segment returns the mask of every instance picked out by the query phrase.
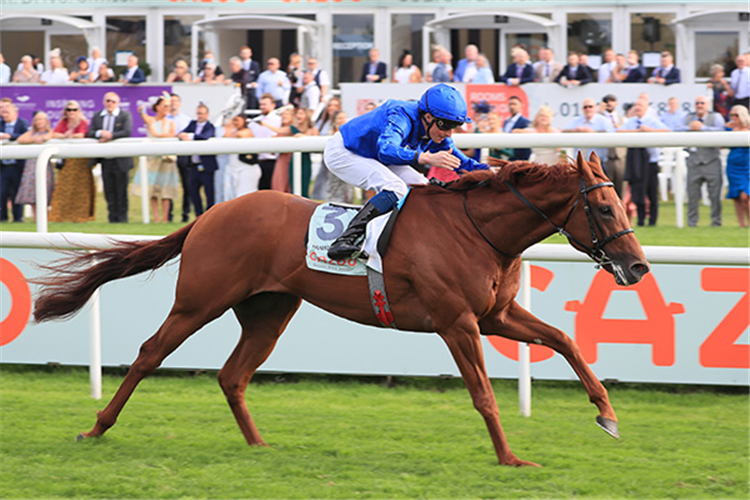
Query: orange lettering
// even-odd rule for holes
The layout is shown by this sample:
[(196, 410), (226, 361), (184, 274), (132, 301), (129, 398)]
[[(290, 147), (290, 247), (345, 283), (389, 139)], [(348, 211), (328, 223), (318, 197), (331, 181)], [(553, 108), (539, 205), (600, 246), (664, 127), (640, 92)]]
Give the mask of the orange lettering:
[(11, 298), (11, 307), (7, 316), (0, 324), (0, 346), (8, 344), (14, 340), (23, 332), (29, 319), (31, 311), (31, 295), (30, 290), (24, 276), (16, 266), (6, 259), (0, 258), (0, 281), (8, 288)]
[[(678, 303), (666, 304), (657, 283), (652, 274), (647, 274), (641, 282), (626, 288), (618, 285), (605, 270), (601, 270), (595, 276), (583, 302), (575, 300), (566, 302), (565, 310), (577, 312), (575, 320), (575, 339), (587, 363), (595, 363), (597, 359), (597, 347), (599, 343), (652, 344), (652, 361), (657, 366), (672, 366), (675, 361), (675, 324), (673, 315), (685, 312), (683, 305)], [(603, 317), (612, 292), (618, 290), (628, 291), (637, 294), (643, 309), (647, 319), (607, 319)]]
[[(494, 348), (507, 357), (518, 362), (519, 356), (518, 342), (503, 337), (495, 336), (487, 336), (488, 340)], [(531, 277), (531, 287), (541, 291), (545, 291), (554, 277), (554, 272), (540, 266), (530, 265)], [(530, 343), (530, 360), (532, 363), (546, 360), (550, 358), (554, 355), (554, 351), (547, 347)]]
[(703, 290), (721, 292), (740, 292), (744, 294), (717, 326), (700, 347), (699, 356), (700, 364), (705, 367), (720, 368), (750, 368), (750, 345), (734, 344), (740, 335), (750, 327), (750, 269), (742, 268), (704, 268), (701, 273), (701, 285)]

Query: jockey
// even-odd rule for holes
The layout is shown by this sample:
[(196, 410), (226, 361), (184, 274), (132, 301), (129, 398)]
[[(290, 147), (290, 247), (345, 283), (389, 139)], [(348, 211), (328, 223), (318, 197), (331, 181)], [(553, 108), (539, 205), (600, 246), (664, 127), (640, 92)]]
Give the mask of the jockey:
[(391, 211), (398, 201), (408, 193), (408, 184), (426, 184), (429, 180), (414, 168), (418, 165), (429, 165), (456, 171), (467, 171), (490, 168), (468, 157), (455, 147), (451, 137), (453, 130), (472, 120), (467, 115), (467, 106), (459, 91), (445, 84), (439, 84), (427, 89), (418, 102), (390, 100), (371, 111), (346, 123), (327, 143), (324, 153), (325, 164), (330, 171), (344, 181), (365, 190), (374, 190), (377, 194), (365, 204), (329, 249), (328, 258), (335, 260), (348, 259), (361, 253), (367, 223), (375, 217)]

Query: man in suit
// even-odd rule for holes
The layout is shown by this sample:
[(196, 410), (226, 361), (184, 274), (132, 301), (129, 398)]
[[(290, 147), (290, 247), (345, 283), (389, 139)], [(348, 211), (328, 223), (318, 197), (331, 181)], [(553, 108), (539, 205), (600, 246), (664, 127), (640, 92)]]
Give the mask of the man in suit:
[(379, 83), (385, 81), (387, 78), (387, 68), (385, 63), (379, 60), (379, 51), (376, 47), (369, 50), (369, 61), (364, 64), (362, 69), (361, 82)]
[[(503, 131), (506, 133), (510, 133), (515, 129), (521, 129), (528, 128), (531, 122), (528, 118), (522, 116), (523, 103), (520, 98), (513, 96), (508, 99), (508, 107), (510, 112), (510, 116), (505, 121), (503, 125)], [(513, 149), (513, 156), (509, 159), (510, 161), (521, 160), (528, 160), (531, 154), (531, 149), (524, 148), (522, 149)]]
[[(0, 164), (0, 221), (8, 221), (8, 202), (12, 203), (12, 216), (14, 222), (23, 222), (23, 205), (14, 203), (15, 198), (19, 188), (26, 160), (5, 159)], [(13, 102), (3, 100), (0, 104), (0, 139), (7, 141), (14, 141), (28, 130), (28, 122), (18, 117), (18, 109)]]
[[(720, 147), (690, 147), (687, 162), (687, 181), (688, 201), (687, 222), (688, 226), (693, 227), (697, 225), (699, 217), (699, 205), (701, 198), (701, 187), (704, 183), (707, 185), (710, 203), (711, 226), (722, 226), (722, 205), (721, 201), (722, 181), (722, 166), (720, 158)], [(710, 109), (708, 99), (704, 96), (698, 96), (695, 100), (695, 111), (685, 117), (683, 130), (695, 132), (702, 131), (724, 131), (725, 121), (721, 114)]]
[[(624, 187), (625, 159), (627, 152), (627, 148), (615, 147), (607, 150), (607, 160), (605, 166), (605, 172), (614, 185), (617, 194), (622, 198), (624, 194)], [(603, 97), (604, 109), (601, 114), (610, 121), (616, 130), (624, 123), (624, 119), (617, 111), (618, 104), (617, 97), (612, 94), (608, 94)]]
[[(195, 209), (196, 217), (204, 213), (202, 200), (199, 187), (203, 186), (206, 199), (206, 211), (214, 205), (215, 200), (214, 181), (214, 174), (219, 167), (215, 155), (192, 155), (190, 159), (190, 176), (189, 183), (191, 194), (191, 201)], [(209, 120), (209, 108), (204, 104), (200, 104), (197, 109), (196, 118), (177, 136), (181, 140), (206, 140), (215, 136), (215, 127)]]
[(653, 71), (652, 76), (648, 79), (648, 83), (655, 83), (665, 85), (669, 85), (681, 82), (680, 70), (674, 66), (674, 62), (672, 54), (670, 52), (664, 51), (661, 55), (661, 66)]
[(570, 52), (568, 56), (568, 64), (565, 65), (554, 81), (566, 87), (573, 87), (583, 85), (593, 81), (593, 77), (587, 67), (581, 64), (580, 63), (580, 55), (576, 52)]
[(539, 56), (540, 60), (534, 65), (535, 71), (535, 81), (543, 83), (547, 83), (554, 82), (557, 77), (563, 68), (562, 64), (554, 60), (554, 51), (550, 48), (541, 48), (539, 51)]
[(641, 83), (645, 82), (646, 76), (646, 70), (639, 62), (639, 58), (638, 54), (635, 50), (631, 50), (628, 54), (626, 60), (628, 67), (625, 74), (625, 78), (623, 79), (623, 83)]
[(478, 46), (470, 44), (465, 47), (465, 58), (458, 61), (458, 62), (453, 79), (454, 82), (470, 82), (476, 73), (477, 72), (476, 63), (476, 59), (479, 54)]
[(128, 58), (128, 62), (126, 71), (122, 74), (120, 79), (121, 83), (130, 84), (137, 84), (145, 82), (145, 76), (144, 72), (138, 67), (139, 61), (138, 57), (134, 55), (130, 55)]
[[(241, 68), (246, 71), (245, 82), (245, 91), (248, 109), (257, 109), (258, 105), (255, 89), (257, 86), (257, 81), (262, 71), (260, 63), (252, 59), (252, 49), (248, 46), (243, 46), (240, 51), (240, 55), (239, 56)], [(233, 69), (233, 73), (237, 72)]]
[[(110, 223), (128, 223), (128, 195), (129, 171), (134, 167), (133, 157), (121, 157), (119, 158), (92, 159), (91, 164), (101, 163), (104, 192), (108, 208), (108, 219)], [(107, 92), (103, 97), (104, 110), (93, 115), (90, 127), (87, 133), (87, 137), (96, 138), (101, 142), (107, 142), (117, 139), (131, 136), (132, 120), (131, 114), (119, 108), (120, 98), (115, 92)]]
[(514, 62), (509, 65), (505, 73), (499, 77), (499, 81), (511, 86), (517, 86), (521, 84), (534, 81), (534, 71), (533, 67), (529, 62), (529, 55), (525, 49), (518, 47), (514, 47), (510, 52)]

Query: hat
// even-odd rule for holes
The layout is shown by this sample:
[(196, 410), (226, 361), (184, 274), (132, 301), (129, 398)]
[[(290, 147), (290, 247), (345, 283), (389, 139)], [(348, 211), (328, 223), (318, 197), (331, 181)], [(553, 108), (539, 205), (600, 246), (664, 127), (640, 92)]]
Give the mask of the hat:
[(79, 56), (76, 61), (76, 65), (80, 63), (82, 61), (87, 61), (87, 58), (84, 56)]
[(617, 102), (617, 97), (612, 94), (608, 94), (603, 97), (602, 101), (606, 103), (607, 102), (613, 102), (611, 101)]

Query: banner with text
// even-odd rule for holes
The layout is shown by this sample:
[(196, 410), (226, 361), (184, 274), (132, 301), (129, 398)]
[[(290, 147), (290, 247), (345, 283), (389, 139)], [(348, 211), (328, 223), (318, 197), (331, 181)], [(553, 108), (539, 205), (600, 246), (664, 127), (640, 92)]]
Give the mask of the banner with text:
[[(680, 265), (656, 265), (639, 285), (620, 288), (609, 274), (590, 263), (536, 262), (531, 265), (532, 311), (544, 321), (566, 332), (577, 342), (584, 357), (598, 378), (638, 382), (750, 385), (750, 269), (743, 267)], [(284, 372), (430, 376), (459, 375), (449, 352), (437, 335), (394, 331), (355, 324), (304, 303), (261, 371)], [(34, 286), (29, 287), (24, 280), (40, 275), (32, 263), (47, 263), (62, 255), (54, 250), (2, 249), (0, 255), (0, 320), (0, 361), (4, 363), (57, 363), (86, 366), (89, 358), (89, 308), (68, 321), (39, 324), (29, 323)], [(155, 272), (106, 284), (101, 293), (102, 346), (104, 366), (128, 365), (134, 361), (140, 345), (158, 329), (172, 305), (179, 262)], [(195, 369), (218, 369), (224, 364), (239, 338), (240, 328), (230, 311), (195, 334), (165, 361), (164, 367)], [(484, 337), (484, 349), (488, 373), (494, 378), (517, 378), (518, 343), (497, 337)], [(563, 358), (544, 347), (531, 345), (531, 373), (534, 378), (568, 380), (576, 377)]]

